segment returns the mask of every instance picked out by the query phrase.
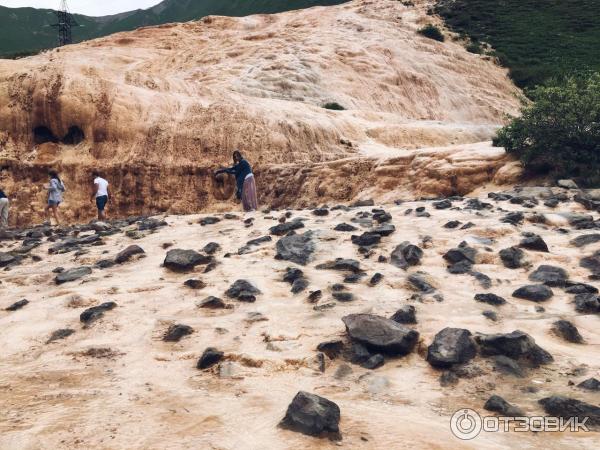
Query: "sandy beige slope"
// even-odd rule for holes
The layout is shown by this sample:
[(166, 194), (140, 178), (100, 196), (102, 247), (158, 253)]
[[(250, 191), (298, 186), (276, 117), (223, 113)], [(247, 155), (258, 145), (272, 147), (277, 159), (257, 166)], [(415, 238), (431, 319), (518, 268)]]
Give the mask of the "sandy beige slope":
[[(3, 183), (15, 197), (14, 217), (20, 224), (37, 220), (44, 203), (44, 171), (51, 166), (61, 169), (69, 189), (64, 210), (71, 221), (90, 218), (87, 194), (80, 191), (89, 181), (89, 170), (96, 165), (104, 170), (116, 193), (113, 212), (123, 214), (157, 211), (190, 212), (217, 205), (231, 197), (231, 187), (216, 186), (209, 171), (229, 161), (232, 148), (243, 149), (256, 170), (263, 203), (297, 206), (304, 202), (353, 199), (367, 185), (379, 194), (400, 187), (414, 196), (468, 191), (492, 178), (505, 161), (502, 151), (484, 143), (471, 147), (465, 145), (487, 141), (506, 115), (518, 113), (518, 93), (501, 68), (448, 39), (444, 44), (418, 35), (417, 28), (436, 19), (426, 15), (427, 1), (418, 1), (407, 7), (402, 2), (357, 0), (340, 6), (242, 18), (208, 17), (200, 21), (141, 29), (59, 49), (17, 61), (0, 60), (0, 154)], [(84, 134), (84, 140), (76, 145), (35, 142), (63, 139), (74, 126)], [(346, 111), (333, 111), (322, 108), (327, 102), (338, 102)], [(461, 164), (453, 166), (454, 153), (460, 153)]]

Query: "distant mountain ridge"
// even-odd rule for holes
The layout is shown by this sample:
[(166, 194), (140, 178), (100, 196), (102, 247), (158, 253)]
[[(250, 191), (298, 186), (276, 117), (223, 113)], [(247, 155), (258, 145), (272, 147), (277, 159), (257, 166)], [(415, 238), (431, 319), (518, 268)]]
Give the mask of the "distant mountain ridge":
[[(139, 9), (109, 16), (96, 17), (74, 14), (75, 19), (80, 26), (75, 28), (73, 34), (74, 43), (103, 36), (122, 31), (128, 31), (141, 27), (173, 22), (182, 22), (199, 19), (208, 15), (243, 16), (254, 14), (267, 14), (318, 6), (328, 6), (344, 3), (349, 0), (165, 0), (153, 7), (143, 10)], [(54, 10), (29, 8), (9, 8), (0, 6), (0, 57), (13, 57), (37, 52), (44, 49), (56, 47), (57, 41), (57, 31), (52, 25), (57, 22)]]

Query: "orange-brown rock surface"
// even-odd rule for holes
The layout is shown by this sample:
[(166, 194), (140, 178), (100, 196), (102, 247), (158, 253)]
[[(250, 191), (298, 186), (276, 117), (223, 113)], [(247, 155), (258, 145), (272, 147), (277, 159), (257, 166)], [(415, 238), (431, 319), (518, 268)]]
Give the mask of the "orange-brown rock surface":
[[(13, 197), (12, 220), (20, 224), (38, 221), (45, 202), (46, 169), (53, 167), (61, 172), (68, 189), (62, 213), (70, 220), (87, 220), (95, 213), (87, 195), (91, 168), (101, 168), (111, 183), (114, 195), (111, 215), (156, 212), (178, 213), (231, 208), (231, 180), (220, 186), (210, 174), (217, 166), (229, 163), (231, 150), (241, 148), (255, 168), (262, 205), (302, 207), (312, 203), (349, 201), (367, 195), (375, 198), (466, 193), (486, 183), (510, 181), (519, 170), (507, 160), (502, 149), (490, 147), (489, 139), (508, 114), (518, 113), (518, 91), (509, 81), (504, 70), (449, 39), (444, 44), (418, 35), (417, 29), (436, 19), (426, 15), (427, 1), (417, 1), (413, 7), (386, 0), (359, 0), (339, 6), (241, 18), (207, 17), (202, 21), (145, 28), (75, 45), (16, 61), (0, 60), (0, 182)], [(337, 112), (322, 107), (331, 101), (347, 109)]]

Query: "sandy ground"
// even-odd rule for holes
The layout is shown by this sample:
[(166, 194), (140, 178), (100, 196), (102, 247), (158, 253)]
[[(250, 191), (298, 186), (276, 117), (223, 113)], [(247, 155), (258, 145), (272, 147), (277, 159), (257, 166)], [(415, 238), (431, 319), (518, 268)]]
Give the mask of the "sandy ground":
[[(396, 232), (384, 238), (372, 257), (364, 259), (350, 241), (350, 233), (332, 231), (337, 223), (350, 221), (361, 208), (350, 211), (331, 211), (328, 217), (316, 217), (309, 211), (294, 211), (294, 217), (306, 217), (306, 228), (316, 232), (317, 249), (314, 260), (303, 269), (310, 283), (309, 290), (323, 289), (322, 303), (336, 302), (333, 308), (318, 312), (307, 301), (308, 292), (293, 295), (281, 279), (286, 268), (295, 264), (274, 259), (276, 238), (248, 254), (237, 256), (237, 251), (247, 240), (268, 234), (268, 228), (278, 223), (267, 214), (255, 213), (255, 226), (245, 229), (241, 220), (224, 220), (215, 225), (199, 226), (197, 216), (166, 216), (168, 226), (135, 241), (122, 234), (107, 237), (103, 246), (89, 247), (87, 255), (48, 255), (48, 242), (32, 252), (42, 258), (0, 273), (0, 308), (26, 297), (30, 303), (17, 312), (0, 311), (0, 449), (129, 449), (181, 449), (190, 448), (235, 449), (359, 448), (363, 449), (440, 448), (494, 449), (499, 448), (594, 448), (600, 444), (599, 433), (484, 433), (471, 442), (461, 442), (450, 433), (449, 418), (457, 410), (467, 406), (485, 414), (483, 404), (494, 392), (532, 415), (543, 414), (537, 399), (560, 393), (599, 405), (600, 396), (567, 385), (600, 374), (598, 316), (576, 314), (571, 296), (556, 288), (543, 313), (535, 312), (535, 303), (510, 297), (516, 287), (527, 284), (528, 269), (505, 270), (498, 256), (499, 250), (519, 243), (521, 230), (539, 233), (550, 246), (550, 253), (525, 251), (533, 269), (542, 263), (565, 267), (573, 280), (587, 281), (589, 273), (578, 265), (579, 258), (600, 248), (600, 242), (578, 250), (567, 241), (588, 231), (556, 232), (556, 226), (526, 223), (518, 228), (499, 222), (501, 211), (435, 210), (426, 201), (383, 206), (392, 214)], [(439, 374), (427, 364), (423, 351), (437, 332), (448, 325), (486, 333), (524, 330), (555, 357), (555, 362), (518, 379), (493, 372), (487, 359), (475, 358), (483, 373), (471, 379), (461, 379), (457, 387), (440, 387)], [(388, 359), (383, 367), (371, 371), (352, 364), (352, 373), (340, 379), (333, 376), (343, 360), (328, 360), (324, 374), (318, 371), (314, 359), (318, 343), (346, 335), (341, 317), (349, 313), (370, 312), (388, 317), (405, 303), (415, 304), (421, 349), (405, 357)], [(337, 403), (341, 410), (342, 443), (314, 438), (276, 427), (291, 400), (299, 389), (316, 393)], [(222, 248), (217, 254), (218, 267), (210, 273), (176, 274), (160, 267), (166, 252), (162, 244), (171, 243), (177, 248), (200, 250), (207, 242), (218, 242)], [(134, 242), (147, 252), (144, 258), (103, 270), (97, 269), (81, 281), (55, 286), (52, 271), (57, 266), (70, 268), (110, 257)], [(316, 264), (336, 257), (357, 258), (369, 276), (359, 283), (347, 285), (357, 300), (341, 304), (331, 298), (330, 285), (343, 281), (343, 274), (315, 268)], [(465, 240), (478, 249), (479, 259), (475, 269), (492, 277), (493, 287), (486, 291), (471, 276), (448, 274), (442, 254)], [(196, 303), (211, 294), (223, 298), (226, 288), (238, 278), (249, 279), (263, 291), (255, 303), (230, 302), (234, 308), (214, 311), (197, 308)], [(387, 255), (404, 240), (418, 245), (427, 234), (434, 239), (421, 264), (406, 272), (387, 263), (376, 262), (379, 254)], [(411, 300), (405, 277), (418, 269), (430, 274), (445, 300)], [(549, 333), (551, 323), (561, 317), (573, 321), (587, 343), (570, 344)], [(81, 327), (78, 316), (85, 308), (111, 300), (119, 305), (88, 328)], [(509, 300), (497, 309), (499, 322), (487, 320), (481, 311), (495, 308), (473, 301), (474, 293), (493, 292)], [(220, 366), (204, 372), (195, 368), (197, 358), (211, 345), (227, 354)], [(189, 324), (196, 331), (175, 344), (161, 341), (163, 333), (173, 323)], [(47, 345), (48, 336), (58, 328), (74, 328), (75, 334)], [(466, 230), (442, 228), (448, 220), (472, 221), (476, 227)], [(183, 286), (183, 282), (196, 275), (208, 285), (198, 292)], [(423, 219), (403, 211), (425, 205), (432, 217)], [(385, 276), (377, 287), (368, 287), (368, 278), (377, 271)], [(552, 213), (580, 211), (574, 203), (562, 204)], [(110, 348), (102, 357), (92, 357), (89, 349)], [(256, 311), (267, 319), (252, 323), (246, 319)], [(530, 212), (546, 213), (551, 211), (541, 204)], [(497, 205), (507, 209), (521, 208), (504, 202)], [(561, 222), (556, 213), (548, 218)]]

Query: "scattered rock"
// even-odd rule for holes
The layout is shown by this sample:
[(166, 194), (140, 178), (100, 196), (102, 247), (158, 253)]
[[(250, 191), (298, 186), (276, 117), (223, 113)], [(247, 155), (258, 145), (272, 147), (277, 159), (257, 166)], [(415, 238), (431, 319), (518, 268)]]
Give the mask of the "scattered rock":
[(204, 246), (202, 250), (205, 254), (209, 255), (213, 255), (218, 251), (221, 249), (221, 245), (215, 242), (210, 242)]
[(577, 185), (573, 180), (569, 179), (562, 179), (557, 181), (557, 186), (561, 187), (565, 189), (580, 189)]
[(454, 220), (456, 221), (450, 221), (445, 224), (444, 223), (444, 228), (450, 229), (454, 229), (461, 225), (461, 223), (462, 222)]
[(310, 261), (315, 250), (315, 245), (312, 236), (312, 232), (307, 232), (301, 235), (299, 234), (290, 235), (280, 238), (276, 245), (277, 253), (275, 257), (276, 259), (290, 261), (301, 265), (305, 265)]
[(53, 332), (50, 336), (46, 342), (46, 344), (48, 344), (55, 341), (67, 338), (75, 332), (75, 330), (67, 328), (65, 329), (59, 329)]
[(337, 301), (342, 302), (350, 302), (354, 300), (354, 297), (352, 293), (348, 292), (333, 292), (332, 295)]
[(398, 323), (405, 324), (417, 324), (416, 313), (416, 308), (412, 305), (404, 305), (393, 314), (390, 319)]
[(391, 264), (399, 268), (406, 270), (410, 266), (414, 266), (419, 265), (421, 260), (423, 256), (423, 252), (420, 248), (405, 241), (396, 247), (391, 254), (390, 259)]
[(318, 344), (317, 349), (318, 351), (323, 353), (329, 357), (330, 359), (334, 359), (342, 352), (344, 345), (343, 341), (339, 340), (331, 340), (333, 341), (328, 341)]
[(580, 266), (589, 270), (592, 272), (592, 278), (596, 279), (600, 279), (600, 251), (596, 251), (592, 256), (583, 257), (580, 261)]
[(479, 334), (475, 336), (475, 340), (479, 344), (482, 356), (488, 356), (503, 355), (513, 359), (526, 362), (535, 367), (552, 362), (553, 358), (549, 353), (537, 345), (531, 336), (519, 330), (504, 334)]
[(291, 293), (296, 294), (302, 292), (308, 288), (309, 284), (308, 280), (304, 278), (297, 278), (293, 283), (291, 289)]
[(131, 245), (126, 248), (117, 254), (115, 258), (115, 263), (120, 264), (124, 263), (130, 260), (133, 256), (143, 254), (145, 253), (143, 249), (137, 245)]
[(382, 274), (377, 272), (377, 273), (374, 274), (369, 281), (369, 285), (371, 286), (375, 286), (383, 279), (383, 275)]
[(286, 222), (282, 224), (279, 224), (269, 229), (271, 235), (282, 236), (287, 234), (291, 231), (293, 231), (304, 227), (304, 223), (299, 220), (293, 220), (295, 221)]
[(307, 435), (319, 437), (328, 437), (333, 440), (340, 440), (341, 436), (339, 431), (340, 411), (339, 407), (334, 403), (327, 399), (304, 391), (299, 391), (289, 405), (285, 416), (279, 424), (280, 427)]
[(519, 408), (512, 405), (505, 400), (501, 397), (497, 395), (492, 395), (486, 402), (484, 406), (486, 410), (498, 413), (503, 416), (508, 417), (523, 417), (524, 415), (523, 411)]
[(349, 336), (352, 340), (363, 344), (371, 350), (390, 355), (404, 355), (410, 353), (418, 341), (419, 333), (414, 330), (403, 326), (387, 318), (369, 314), (352, 314), (342, 318)]
[(185, 336), (192, 334), (194, 332), (193, 328), (187, 325), (179, 324), (175, 324), (170, 326), (163, 337), (163, 341), (168, 342), (177, 342)]
[(202, 289), (206, 287), (206, 283), (199, 279), (189, 279), (184, 282), (184, 285), (192, 289)]
[(164, 267), (175, 272), (188, 272), (193, 270), (198, 265), (202, 265), (207, 264), (213, 261), (212, 257), (201, 254), (193, 250), (172, 249), (168, 251), (164, 263)]
[(452, 205), (451, 201), (447, 199), (444, 199), (444, 200), (433, 202), (432, 205), (435, 209), (441, 210), (450, 208)]
[(476, 294), (474, 298), (476, 301), (489, 304), (494, 306), (498, 306), (502, 305), (506, 303), (505, 299), (492, 293), (487, 293), (485, 294)]
[(329, 210), (326, 208), (317, 208), (319, 209), (314, 209), (312, 212), (312, 214), (316, 216), (321, 217), (329, 215)]
[(498, 321), (498, 316), (496, 312), (491, 310), (484, 310), (482, 313), (482, 315), (490, 320), (494, 321), (494, 322)]
[(595, 426), (600, 425), (600, 407), (593, 405), (574, 399), (562, 396), (552, 396), (541, 399), (538, 401), (543, 407), (546, 413), (552, 416), (567, 419), (572, 418), (579, 418), (582, 422), (587, 417), (586, 425), (591, 425)]
[(447, 368), (457, 364), (464, 364), (476, 356), (477, 349), (469, 330), (456, 328), (445, 328), (437, 333), (432, 344), (428, 347), (427, 356), (427, 360), (433, 367), (440, 368)]
[(549, 249), (545, 241), (540, 236), (536, 234), (531, 233), (521, 240), (519, 247), (535, 251), (545, 252), (548, 253)]
[(213, 296), (210, 296), (198, 303), (198, 307), (200, 308), (215, 309), (221, 309), (226, 308), (226, 306), (225, 302), (221, 299), (217, 297)]
[(516, 247), (511, 247), (501, 250), (499, 253), (501, 259), (505, 267), (511, 269), (515, 269), (519, 268), (523, 266), (524, 252), (520, 248)]
[(498, 371), (502, 373), (512, 375), (516, 377), (521, 378), (525, 376), (525, 374), (518, 362), (513, 359), (503, 355), (498, 355), (494, 357), (494, 370)]
[(24, 299), (14, 303), (6, 308), (5, 307), (5, 311), (16, 311), (22, 308), (28, 304), (29, 302), (28, 300)]
[(448, 271), (455, 274), (468, 273), (471, 269), (473, 264), (475, 264), (476, 252), (474, 248), (468, 246), (467, 242), (462, 242), (458, 248), (451, 249), (443, 256), (445, 260), (449, 262)]
[(596, 314), (600, 313), (600, 297), (594, 294), (588, 293), (580, 294), (575, 296), (575, 308), (577, 312), (588, 314)]
[(545, 285), (539, 284), (534, 285), (529, 285), (523, 286), (519, 288), (512, 293), (512, 296), (518, 298), (532, 301), (537, 302), (542, 302), (547, 300), (551, 298), (553, 294), (552, 290)]
[(208, 347), (203, 353), (199, 359), (196, 366), (197, 368), (202, 370), (207, 369), (211, 367), (221, 361), (224, 356), (224, 353), (212, 347)]
[(221, 219), (217, 217), (213, 217), (211, 216), (207, 217), (201, 218), (198, 223), (202, 226), (212, 225), (217, 223), (221, 221)]
[(566, 320), (558, 320), (553, 323), (552, 327), (552, 331), (556, 334), (561, 337), (565, 340), (572, 343), (576, 343), (580, 344), (583, 343), (583, 339), (578, 330), (572, 323)]
[(114, 302), (106, 302), (96, 306), (87, 309), (80, 314), (80, 321), (85, 324), (89, 324), (94, 321), (102, 317), (106, 311), (114, 309), (118, 305)]
[(362, 367), (370, 370), (374, 370), (377, 368), (381, 367), (385, 362), (384, 357), (380, 354), (376, 354), (371, 356), (371, 357), (361, 364)]
[(511, 224), (515, 226), (516, 226), (522, 223), (524, 219), (524, 217), (523, 213), (519, 212), (511, 212), (506, 215), (500, 219), (500, 222), (505, 223)]
[(55, 284), (61, 284), (74, 281), (92, 273), (92, 268), (85, 266), (80, 267), (67, 270), (59, 274), (55, 278)]
[(308, 302), (311, 303), (315, 303), (319, 301), (322, 297), (322, 292), (321, 290), (318, 290), (311, 292), (308, 297)]
[(568, 275), (566, 271), (562, 268), (554, 266), (546, 265), (541, 265), (533, 272), (529, 276), (529, 280), (543, 283), (548, 286), (557, 287), (565, 286), (568, 280)]
[(346, 232), (352, 232), (357, 230), (357, 228), (349, 224), (345, 223), (339, 223), (334, 229), (335, 231)]
[(590, 378), (578, 384), (577, 387), (587, 390), (594, 391), (600, 391), (600, 382), (598, 379), (594, 378)]
[(349, 259), (338, 258), (333, 261), (329, 261), (325, 263), (320, 264), (316, 266), (316, 269), (323, 270), (333, 270), (353, 272), (356, 273), (361, 272), (360, 264), (357, 260)]
[(567, 281), (565, 288), (565, 292), (569, 294), (578, 294), (589, 293), (596, 294), (600, 291), (597, 288), (589, 284), (572, 282)]
[(381, 235), (373, 232), (366, 232), (359, 236), (357, 235), (351, 235), (351, 240), (353, 244), (363, 247), (370, 247), (375, 245), (379, 243), (381, 239)]
[(427, 294), (435, 292), (435, 288), (430, 282), (427, 278), (430, 277), (426, 273), (422, 272), (417, 272), (408, 276), (407, 281), (411, 287), (423, 293)]
[(583, 247), (600, 241), (600, 233), (592, 233), (594, 234), (589, 234), (581, 235), (571, 240), (570, 243), (576, 247)]
[(236, 299), (240, 301), (247, 302), (254, 302), (257, 298), (254, 296), (261, 294), (261, 291), (248, 281), (243, 279), (241, 279), (234, 282), (225, 293), (227, 297)]

